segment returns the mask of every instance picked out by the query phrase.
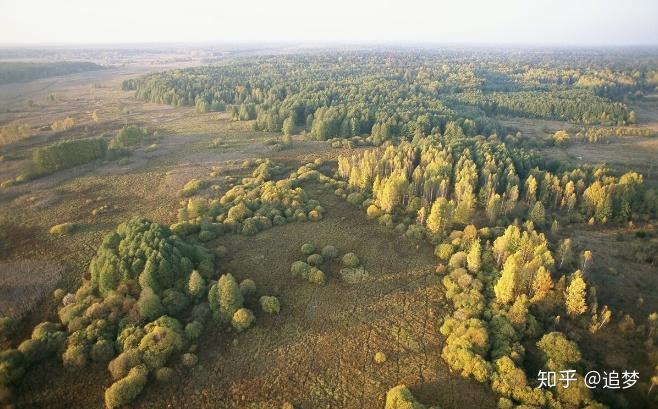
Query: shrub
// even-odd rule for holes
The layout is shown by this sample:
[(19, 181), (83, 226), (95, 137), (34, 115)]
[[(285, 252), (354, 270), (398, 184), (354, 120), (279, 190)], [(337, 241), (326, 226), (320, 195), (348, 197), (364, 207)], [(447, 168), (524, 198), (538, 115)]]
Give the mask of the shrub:
[(141, 353), (136, 349), (127, 349), (109, 362), (108, 369), (112, 378), (115, 381), (126, 376), (130, 370), (138, 365), (142, 364)]
[(192, 353), (186, 353), (181, 356), (181, 364), (186, 367), (191, 367), (195, 366), (198, 362), (198, 356)]
[(360, 263), (359, 259), (354, 253), (350, 252), (351, 253), (346, 253), (342, 258), (342, 263), (345, 267), (352, 268), (358, 267)]
[(426, 407), (419, 403), (415, 398), (409, 389), (404, 385), (398, 385), (387, 392), (386, 396), (385, 409), (423, 409)]
[[(217, 284), (218, 299), (219, 303), (218, 308), (213, 312), (217, 319), (225, 323), (229, 323), (237, 310), (243, 306), (244, 298), (237, 282), (231, 274), (226, 274), (221, 276)], [(213, 309), (213, 304), (211, 301), (210, 305)]]
[(86, 345), (73, 343), (69, 345), (62, 356), (62, 360), (65, 367), (76, 368), (82, 368), (86, 366), (88, 361), (88, 357)]
[(317, 266), (321, 265), (324, 261), (322, 256), (318, 254), (311, 254), (307, 259), (307, 263), (312, 266)]
[(255, 320), (255, 316), (249, 309), (245, 308), (239, 308), (234, 314), (231, 321), (232, 326), (239, 332), (243, 331), (251, 326)]
[(325, 276), (324, 272), (317, 268), (313, 267), (309, 270), (308, 277), (308, 281), (315, 284), (323, 285), (325, 282)]
[(272, 314), (278, 314), (280, 311), (280, 303), (277, 297), (273, 296), (262, 296), (259, 300), (262, 310), (267, 313)]
[(150, 321), (160, 316), (164, 313), (164, 308), (159, 297), (155, 293), (151, 287), (144, 287), (141, 292), (139, 299), (137, 303), (137, 307), (141, 318), (147, 321)]
[(214, 231), (202, 230), (198, 235), (198, 237), (199, 241), (203, 242), (207, 242), (215, 239), (217, 236)]
[(243, 296), (245, 297), (250, 296), (255, 294), (257, 290), (256, 283), (251, 279), (246, 279), (239, 283), (240, 290)]
[(357, 206), (361, 204), (364, 200), (363, 194), (358, 192), (353, 192), (355, 193), (350, 193), (347, 197), (347, 201), (352, 204)]
[(103, 339), (99, 340), (92, 346), (90, 356), (93, 362), (108, 362), (114, 357), (115, 353), (114, 344), (108, 340)]
[(454, 248), (451, 244), (447, 243), (443, 243), (438, 245), (437, 245), (435, 249), (435, 256), (437, 256), (440, 260), (445, 261), (449, 260), (453, 254), (454, 250)]
[(385, 362), (386, 362), (387, 358), (385, 354), (382, 352), (377, 352), (374, 356), (374, 360), (377, 364), (381, 364)]
[(247, 235), (254, 235), (258, 233), (259, 232), (259, 228), (258, 224), (256, 220), (252, 218), (251, 218), (244, 220), (244, 221), (242, 229), (242, 234)]
[(19, 344), (17, 349), (23, 354), (26, 364), (29, 365), (36, 363), (46, 356), (48, 351), (44, 342), (38, 339), (28, 339)]
[(302, 261), (296, 261), (292, 263), (291, 268), (291, 274), (294, 276), (300, 276), (304, 278), (307, 278), (309, 273), (311, 269), (310, 265)]
[(77, 230), (78, 226), (77, 224), (69, 222), (65, 222), (67, 223), (64, 223), (52, 226), (49, 232), (50, 234), (55, 235), (66, 235), (74, 233)]
[(307, 256), (313, 254), (315, 251), (315, 247), (313, 244), (309, 243), (306, 243), (301, 246), (301, 250), (302, 254), (307, 255)]
[(311, 210), (308, 214), (308, 220), (313, 221), (318, 221), (322, 219), (323, 218), (322, 213), (321, 213), (317, 210)]
[(176, 316), (188, 307), (190, 301), (184, 293), (175, 289), (167, 289), (162, 292), (162, 298), (161, 300), (165, 313), (171, 316)]
[(7, 385), (20, 379), (23, 375), (25, 371), (24, 358), (23, 354), (19, 351), (15, 349), (8, 349), (0, 352), (0, 385)]
[(189, 278), (187, 286), (187, 293), (191, 296), (197, 298), (202, 297), (206, 287), (205, 280), (197, 270), (193, 270)]
[[(138, 348), (142, 355), (142, 359), (149, 369), (156, 369), (164, 366), (172, 354), (181, 350), (183, 346), (183, 339), (180, 328), (173, 328), (168, 324), (159, 323), (155, 321), (147, 326), (147, 334), (141, 340)], [(164, 316), (161, 318), (170, 318)]]
[(203, 325), (201, 322), (197, 321), (192, 321), (185, 326), (185, 334), (187, 339), (192, 342), (198, 339), (202, 333), (203, 331)]
[(327, 260), (337, 258), (339, 253), (337, 248), (336, 247), (331, 245), (326, 245), (328, 246), (323, 247), (321, 251), (321, 256)]
[(33, 168), (33, 172), (37, 174), (47, 174), (80, 165), (104, 157), (107, 151), (107, 142), (102, 138), (91, 138), (87, 139), (83, 139), (62, 141), (57, 143), (36, 149), (33, 151), (31, 164)]
[(135, 145), (141, 142), (147, 135), (146, 130), (135, 126), (128, 126), (121, 129), (113, 139), (112, 145), (118, 147), (127, 147)]
[(165, 383), (171, 383), (175, 380), (176, 376), (176, 372), (172, 368), (168, 367), (161, 367), (163, 368), (158, 368), (155, 372), (155, 377), (158, 382)]
[(366, 212), (369, 219), (376, 219), (380, 217), (383, 214), (381, 210), (377, 205), (372, 204), (370, 205), (369, 205)]
[(66, 291), (60, 288), (58, 288), (53, 291), (53, 298), (56, 303), (59, 304), (62, 302), (67, 293), (66, 292)]
[(118, 408), (132, 401), (140, 394), (147, 382), (148, 378), (148, 369), (143, 365), (138, 365), (130, 370), (127, 376), (117, 381), (108, 388), (105, 392), (105, 405), (110, 409)]

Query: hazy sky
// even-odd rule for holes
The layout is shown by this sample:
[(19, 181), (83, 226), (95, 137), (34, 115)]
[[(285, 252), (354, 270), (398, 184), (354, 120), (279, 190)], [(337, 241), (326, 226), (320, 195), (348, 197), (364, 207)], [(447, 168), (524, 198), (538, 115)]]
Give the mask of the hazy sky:
[(430, 1), (412, 0), (390, 1), (326, 0), (321, 2), (309, 0), (262, 1), (258, 0), (203, 0), (181, 1), (159, 0), (0, 0), (0, 43), (133, 43), (156, 42), (290, 42), (303, 43), (332, 42), (381, 43), (388, 42), (489, 43), (521, 43), (567, 45), (644, 44), (658, 45), (658, 0), (472, 0)]

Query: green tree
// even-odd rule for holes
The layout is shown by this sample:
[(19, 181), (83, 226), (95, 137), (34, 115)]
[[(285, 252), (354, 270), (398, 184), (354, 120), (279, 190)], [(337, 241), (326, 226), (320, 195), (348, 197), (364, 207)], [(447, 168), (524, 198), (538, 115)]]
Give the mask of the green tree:
[(581, 354), (576, 343), (567, 339), (561, 332), (552, 332), (545, 335), (537, 342), (537, 346), (544, 356), (547, 370), (559, 371), (567, 369), (572, 369), (581, 361)]

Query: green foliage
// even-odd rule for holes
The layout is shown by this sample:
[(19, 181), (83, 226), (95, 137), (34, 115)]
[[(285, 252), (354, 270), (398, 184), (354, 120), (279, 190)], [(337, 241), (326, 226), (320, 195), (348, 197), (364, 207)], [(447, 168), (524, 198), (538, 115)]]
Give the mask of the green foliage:
[(329, 260), (334, 259), (338, 257), (339, 253), (338, 249), (334, 246), (330, 245), (326, 245), (328, 246), (324, 246), (321, 250), (321, 255), (325, 260)]
[(111, 375), (112, 379), (116, 381), (127, 376), (130, 370), (138, 365), (142, 364), (141, 352), (136, 348), (132, 349), (127, 349), (114, 358), (108, 365), (108, 369)]
[(565, 368), (572, 369), (581, 361), (581, 354), (576, 343), (567, 339), (561, 332), (552, 332), (545, 335), (537, 342), (537, 346), (543, 353), (547, 369), (557, 371), (564, 370)]
[(141, 353), (142, 359), (144, 363), (149, 369), (154, 370), (164, 366), (168, 360), (175, 352), (179, 352), (183, 347), (184, 343), (184, 334), (180, 323), (176, 320), (167, 316), (163, 316), (145, 326), (146, 333), (139, 343), (138, 349)]
[(346, 253), (342, 258), (342, 262), (343, 266), (350, 268), (354, 268), (359, 266), (360, 265), (360, 261), (358, 257), (353, 253), (349, 252), (351, 253)]
[(301, 250), (302, 254), (306, 255), (310, 255), (314, 253), (315, 251), (315, 246), (311, 243), (306, 243), (301, 246)]
[(245, 297), (251, 296), (256, 294), (257, 289), (256, 287), (256, 283), (251, 279), (246, 279), (242, 281), (241, 281), (239, 285), (241, 293)]
[(278, 314), (280, 311), (280, 303), (278, 298), (274, 296), (261, 296), (259, 300), (260, 305), (262, 310), (267, 313), (272, 314)]
[(67, 140), (43, 147), (38, 148), (33, 151), (31, 164), (33, 173), (39, 175), (47, 174), (80, 165), (104, 157), (108, 149), (106, 140), (100, 138), (88, 138), (90, 139)]
[(148, 369), (143, 365), (138, 365), (130, 370), (127, 376), (117, 381), (108, 388), (105, 392), (105, 404), (107, 408), (112, 409), (120, 407), (129, 403), (135, 399), (142, 391), (148, 380)]
[(307, 259), (307, 263), (312, 266), (317, 266), (321, 265), (324, 261), (323, 257), (321, 255), (317, 254), (311, 254)]
[(160, 297), (155, 293), (151, 287), (144, 287), (141, 291), (137, 305), (140, 316), (144, 321), (151, 321), (164, 314), (165, 310), (162, 304)]
[(216, 289), (218, 300), (218, 306), (210, 297), (210, 292), (209, 295), (209, 301), (215, 319), (225, 323), (229, 323), (236, 311), (242, 307), (244, 299), (237, 282), (231, 274), (226, 274), (221, 276), (217, 284)]
[(325, 274), (324, 272), (319, 269), (315, 267), (312, 267), (308, 273), (308, 281), (315, 284), (321, 285), (325, 284), (326, 279)]
[(128, 126), (122, 128), (117, 134), (112, 141), (112, 146), (116, 148), (123, 148), (130, 147), (136, 145), (140, 143), (147, 137), (147, 133), (146, 129), (135, 126)]
[(209, 186), (209, 182), (204, 180), (192, 179), (185, 184), (179, 194), (182, 197), (189, 197), (204, 189)]
[(309, 273), (311, 269), (310, 265), (302, 261), (296, 261), (292, 263), (291, 268), (291, 274), (294, 276), (299, 276), (305, 278), (307, 278)]

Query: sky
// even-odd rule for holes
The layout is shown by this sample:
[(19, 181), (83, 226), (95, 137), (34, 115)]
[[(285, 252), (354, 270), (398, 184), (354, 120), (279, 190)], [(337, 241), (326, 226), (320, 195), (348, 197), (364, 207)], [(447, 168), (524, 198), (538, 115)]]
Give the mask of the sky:
[(208, 43), (403, 43), (527, 44), (576, 46), (581, 45), (658, 45), (658, 0), (460, 0), (442, 1), (396, 0), (326, 0), (321, 2), (309, 0), (230, 0), (197, 0), (187, 1), (153, 0), (0, 0), (0, 44)]

